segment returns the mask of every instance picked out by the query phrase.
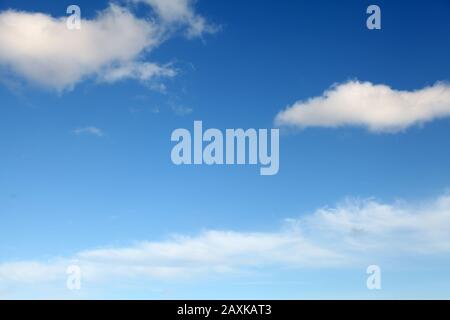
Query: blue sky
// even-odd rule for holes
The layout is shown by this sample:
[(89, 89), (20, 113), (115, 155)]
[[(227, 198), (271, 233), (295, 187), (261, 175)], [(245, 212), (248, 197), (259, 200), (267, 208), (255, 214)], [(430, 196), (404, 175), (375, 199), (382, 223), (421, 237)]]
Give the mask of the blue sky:
[[(0, 1), (0, 280), (0, 298), (392, 298), (449, 298), (450, 208), (449, 180), (450, 81), (450, 1), (438, 0), (433, 2), (377, 1), (382, 13), (382, 30), (367, 30), (367, 1), (196, 1), (171, 0), (175, 5), (166, 10), (159, 0), (137, 1), (78, 1), (82, 16), (82, 30), (65, 30), (67, 1)], [(259, 176), (259, 166), (175, 166), (170, 159), (172, 131), (177, 128), (192, 128), (194, 120), (202, 120), (205, 128), (280, 128), (280, 170), (276, 176)], [(82, 268), (82, 290), (67, 291), (65, 267), (73, 262)], [(382, 290), (369, 291), (366, 287), (366, 266), (377, 263), (382, 269)], [(381, 106), (386, 107), (380, 121), (369, 111)], [(277, 120), (280, 114), (286, 115), (282, 124)], [(322, 97), (318, 103), (310, 102), (313, 97)]]

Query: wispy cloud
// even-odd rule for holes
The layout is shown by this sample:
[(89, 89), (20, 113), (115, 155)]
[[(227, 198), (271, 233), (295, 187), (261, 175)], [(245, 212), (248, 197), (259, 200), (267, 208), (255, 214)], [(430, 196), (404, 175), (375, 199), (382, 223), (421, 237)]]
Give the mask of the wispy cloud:
[(73, 132), (74, 134), (79, 135), (90, 135), (99, 137), (103, 137), (104, 136), (104, 132), (100, 129), (96, 127), (92, 126), (87, 126), (89, 127), (83, 127), (74, 129)]
[(174, 113), (179, 116), (184, 116), (192, 113), (194, 109), (180, 105), (172, 105), (171, 108)]
[(346, 83), (336, 85), (324, 92), (322, 96), (311, 98), (305, 101), (299, 101), (288, 107), (276, 116), (275, 123), (281, 126), (292, 126), (301, 128), (314, 127), (331, 127), (354, 126), (364, 127), (373, 132), (381, 132), (394, 133), (415, 125), (450, 116), (450, 85), (445, 83), (437, 83), (432, 86), (413, 91), (405, 91), (395, 90), (385, 85), (377, 85), (367, 82), (350, 81)]
[(186, 35), (191, 38), (200, 36), (205, 33), (213, 33), (217, 31), (219, 27), (208, 22), (207, 22), (205, 18), (195, 12), (194, 7), (195, 0), (131, 0), (132, 2), (139, 3), (144, 3), (152, 7), (163, 24), (174, 25), (182, 25), (187, 26)]
[(154, 63), (148, 63), (130, 62), (132, 63), (127, 63), (116, 66), (112, 66), (104, 70), (104, 71), (100, 78), (101, 81), (112, 83), (121, 80), (130, 79), (134, 79), (142, 81), (148, 81), (152, 79), (165, 77), (167, 78), (171, 78), (176, 76), (176, 70), (170, 67), (169, 65), (163, 66), (158, 65)]
[(347, 200), (332, 208), (321, 208), (309, 215), (293, 219), (287, 219), (279, 230), (271, 232), (249, 232), (225, 230), (207, 230), (197, 235), (175, 235), (163, 241), (143, 241), (130, 246), (120, 247), (98, 248), (82, 251), (71, 257), (55, 259), (51, 261), (33, 261), (3, 262), (0, 266), (0, 286), (9, 286), (56, 281), (64, 281), (66, 267), (74, 262), (82, 268), (84, 282), (91, 283), (111, 279), (181, 279), (214, 274), (229, 275), (256, 270), (275, 268), (312, 268), (321, 267), (345, 268), (367, 263), (375, 258), (380, 259), (397, 259), (410, 255), (417, 257), (444, 256), (450, 254), (450, 195), (446, 194), (430, 201), (419, 203), (408, 203), (404, 202), (384, 203), (372, 199), (360, 200)]

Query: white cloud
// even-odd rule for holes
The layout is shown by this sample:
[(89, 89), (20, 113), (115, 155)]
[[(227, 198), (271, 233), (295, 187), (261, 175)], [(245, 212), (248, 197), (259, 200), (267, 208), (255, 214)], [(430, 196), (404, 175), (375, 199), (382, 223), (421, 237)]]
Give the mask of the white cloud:
[(201, 36), (204, 33), (214, 33), (217, 29), (217, 27), (208, 23), (203, 17), (195, 13), (193, 8), (195, 0), (130, 0), (136, 3), (143, 3), (147, 4), (153, 8), (157, 15), (165, 24), (174, 25), (180, 24), (188, 27), (186, 34), (189, 38)]
[(364, 127), (373, 132), (397, 132), (417, 124), (421, 124), (436, 119), (450, 116), (450, 84), (440, 83), (414, 91), (403, 91), (395, 90), (385, 85), (377, 85), (367, 82), (350, 81), (346, 83), (336, 85), (324, 92), (322, 96), (311, 98), (305, 101), (299, 101), (282, 111), (276, 116), (275, 123), (282, 126), (293, 126), (301, 128), (312, 127), (326, 127), (359, 126)]
[(125, 63), (134, 59), (145, 49), (151, 49), (159, 43), (157, 27), (146, 21), (138, 19), (126, 9), (115, 5), (111, 5), (92, 20), (82, 20), (82, 30), (67, 30), (65, 18), (53, 18), (45, 14), (20, 12), (10, 10), (0, 13), (0, 46), (9, 50), (0, 50), (0, 63), (8, 66), (26, 79), (43, 86), (60, 90), (71, 87), (84, 78), (97, 73), (102, 74), (103, 68), (107, 67), (112, 63)]
[[(161, 65), (157, 63), (142, 61), (143, 55), (152, 51), (171, 36), (177, 28), (168, 20), (171, 12), (177, 12), (175, 8), (165, 6), (157, 1), (150, 3), (165, 19), (149, 19), (137, 18), (129, 9), (112, 3), (92, 19), (82, 19), (81, 30), (69, 30), (66, 25), (67, 16), (56, 18), (46, 14), (9, 10), (0, 12), (0, 47), (8, 50), (0, 50), (0, 65), (7, 68), (32, 83), (48, 88), (59, 90), (70, 89), (79, 82), (89, 77), (93, 77), (102, 81), (111, 82), (123, 79), (134, 79), (145, 81), (158, 77), (173, 77), (177, 72), (168, 65)], [(193, 19), (193, 23), (185, 26), (191, 34), (196, 20), (205, 21), (202, 17), (195, 14), (189, 1), (181, 9), (188, 20)], [(206, 27), (196, 31), (200, 35)]]
[(93, 283), (104, 280), (133, 279), (178, 279), (215, 274), (228, 275), (262, 269), (277, 270), (281, 268), (350, 267), (360, 264), (365, 265), (374, 259), (378, 261), (388, 258), (390, 262), (409, 255), (417, 257), (444, 256), (450, 254), (450, 195), (446, 194), (431, 201), (419, 204), (409, 204), (404, 202), (382, 203), (371, 199), (363, 200), (348, 200), (332, 208), (322, 208), (309, 215), (296, 219), (289, 219), (284, 227), (277, 231), (269, 232), (253, 232), (208, 230), (194, 236), (178, 235), (163, 241), (147, 241), (124, 247), (99, 248), (82, 251), (71, 257), (49, 261), (31, 261), (5, 262), (0, 265), (0, 286), (57, 281), (65, 281), (65, 269), (68, 265), (77, 264), (82, 268), (83, 283)]
[(450, 194), (446, 194), (431, 201), (419, 204), (410, 204), (400, 201), (391, 204), (381, 203), (372, 199), (364, 200), (348, 200), (333, 208), (324, 208), (317, 210), (314, 214), (303, 219), (303, 227), (308, 231), (309, 239), (316, 239), (315, 243), (335, 243), (337, 252), (353, 255), (368, 251), (374, 254), (388, 255), (393, 254), (450, 254)]
[(104, 132), (100, 129), (96, 127), (91, 126), (87, 127), (77, 128), (73, 130), (73, 133), (77, 135), (91, 135), (99, 137), (103, 137), (104, 136)]

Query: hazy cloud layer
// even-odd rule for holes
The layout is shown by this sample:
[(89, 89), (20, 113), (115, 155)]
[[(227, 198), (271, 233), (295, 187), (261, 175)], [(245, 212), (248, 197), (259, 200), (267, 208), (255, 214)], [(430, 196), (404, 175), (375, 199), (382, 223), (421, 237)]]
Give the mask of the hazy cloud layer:
[(163, 241), (146, 241), (125, 247), (96, 248), (83, 251), (71, 257), (60, 258), (49, 261), (26, 261), (6, 262), (0, 263), (0, 287), (7, 287), (58, 281), (64, 283), (66, 276), (65, 271), (68, 265), (75, 264), (81, 266), (84, 283), (95, 283), (99, 281), (113, 279), (156, 279), (163, 280), (202, 277), (214, 274), (236, 274), (274, 268), (299, 268), (334, 267), (344, 268), (371, 262), (376, 257), (379, 261), (385, 258), (396, 259), (410, 255), (426, 257), (435, 256), (444, 256), (450, 254), (450, 195), (446, 194), (433, 200), (417, 204), (411, 204), (403, 202), (383, 203), (371, 199), (361, 200), (347, 200), (332, 208), (322, 208), (309, 215), (294, 219), (288, 219), (280, 230), (269, 232), (250, 232), (219, 230), (209, 230), (193, 236), (175, 235)]

